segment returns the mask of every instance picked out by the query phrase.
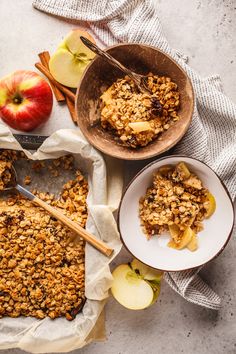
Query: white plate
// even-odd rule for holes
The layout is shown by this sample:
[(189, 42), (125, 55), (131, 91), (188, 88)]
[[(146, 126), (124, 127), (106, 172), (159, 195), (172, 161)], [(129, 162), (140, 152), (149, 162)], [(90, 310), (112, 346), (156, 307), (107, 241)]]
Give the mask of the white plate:
[[(218, 255), (224, 248), (229, 240), (233, 229), (234, 219), (234, 212), (233, 205), (228, 192), (219, 178), (212, 169), (198, 160), (192, 158), (180, 156), (172, 156), (159, 159), (151, 163), (138, 173), (127, 187), (120, 204), (119, 210), (118, 223), (123, 243), (129, 252), (135, 257), (144, 263), (154, 268), (166, 271), (177, 271), (189, 269), (202, 265), (208, 262)], [(141, 196), (145, 195), (146, 189), (151, 185), (153, 173), (162, 165), (171, 164), (175, 164), (181, 161), (186, 162), (192, 172), (194, 172), (202, 181), (204, 186), (207, 187), (214, 196), (216, 200), (216, 212), (208, 219), (203, 221), (204, 226), (204, 230), (198, 233), (199, 247), (194, 253), (187, 249), (177, 250), (168, 247), (167, 244), (170, 237), (167, 233), (160, 236), (155, 236), (147, 240), (140, 226), (139, 211), (139, 200)]]

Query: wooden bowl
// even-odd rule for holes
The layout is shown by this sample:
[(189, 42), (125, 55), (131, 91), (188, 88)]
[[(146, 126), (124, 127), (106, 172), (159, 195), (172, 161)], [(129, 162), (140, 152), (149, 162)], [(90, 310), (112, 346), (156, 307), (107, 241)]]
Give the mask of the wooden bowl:
[(77, 91), (76, 98), (76, 112), (79, 127), (89, 142), (96, 148), (104, 153), (114, 157), (126, 160), (138, 160), (150, 158), (165, 152), (174, 146), (185, 134), (191, 122), (194, 105), (194, 95), (192, 86), (189, 78), (182, 68), (171, 58), (156, 48), (147, 45), (135, 44), (120, 44), (107, 48), (107, 51), (127, 67), (136, 72), (142, 74), (147, 74), (151, 72), (155, 74), (169, 76), (178, 86), (180, 94), (180, 102), (181, 106), (178, 112), (180, 119), (159, 137), (146, 146), (135, 149), (123, 146), (114, 136), (111, 132), (106, 131), (98, 124), (94, 124), (100, 119), (99, 100), (100, 95), (115, 81), (119, 78), (125, 77), (122, 71), (115, 68), (100, 57), (96, 56), (84, 72)]

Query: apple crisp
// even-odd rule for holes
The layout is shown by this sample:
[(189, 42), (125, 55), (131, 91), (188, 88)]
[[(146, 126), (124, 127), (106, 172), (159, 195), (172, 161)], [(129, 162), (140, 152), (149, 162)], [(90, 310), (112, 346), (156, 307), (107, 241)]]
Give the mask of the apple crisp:
[(20, 151), (8, 150), (1, 150), (0, 148), (0, 191), (1, 191), (7, 187), (10, 183), (12, 179), (12, 163), (17, 160), (22, 158), (26, 158), (26, 157), (24, 153)]
[[(131, 79), (127, 75), (124, 79), (119, 79), (110, 86), (101, 96), (101, 126), (105, 129), (110, 131), (116, 136), (123, 145), (134, 148), (143, 147), (155, 139), (163, 132), (169, 129), (172, 124), (179, 119), (178, 112), (180, 105), (180, 96), (177, 85), (168, 77), (149, 74), (148, 81), (148, 85), (153, 95), (146, 93), (140, 93)], [(159, 101), (162, 107), (161, 112), (158, 112), (153, 105), (153, 98)]]
[[(64, 315), (68, 320), (73, 320), (85, 301), (85, 269), (84, 240), (76, 238), (72, 231), (58, 221), (43, 209), (18, 194), (14, 194), (6, 199), (0, 199), (0, 317), (7, 316), (11, 317), (30, 316), (42, 319), (48, 316), (53, 319)], [(88, 183), (78, 170), (74, 179), (68, 181), (64, 186), (57, 200), (54, 195), (47, 192), (41, 192), (34, 190), (33, 193), (62, 212), (85, 228), (87, 217), (87, 209), (86, 200), (88, 192)], [(64, 164), (67, 157), (62, 157), (56, 164)], [(67, 166), (71, 166), (72, 160), (69, 156)]]
[(215, 212), (215, 199), (208, 189), (203, 186), (201, 181), (196, 175), (192, 173), (184, 162), (180, 162), (176, 166), (168, 165), (160, 167), (154, 175), (152, 185), (146, 192), (145, 196), (140, 199), (139, 206), (139, 213), (142, 227), (148, 239), (155, 235), (159, 235), (166, 231), (170, 231), (171, 239), (167, 246), (177, 249), (182, 249), (186, 247), (192, 251), (197, 250), (197, 238), (196, 234), (203, 229), (203, 220), (210, 217)]
[(12, 166), (12, 163), (9, 161), (0, 160), (0, 190), (4, 190), (9, 184), (11, 182), (12, 176), (11, 170)]

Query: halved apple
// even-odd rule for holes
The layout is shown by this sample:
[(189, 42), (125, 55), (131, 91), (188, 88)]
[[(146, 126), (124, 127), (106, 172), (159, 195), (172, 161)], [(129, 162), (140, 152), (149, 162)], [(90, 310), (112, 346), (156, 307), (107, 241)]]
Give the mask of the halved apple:
[(154, 297), (154, 293), (151, 286), (147, 282), (141, 278), (126, 264), (122, 264), (115, 269), (112, 274), (113, 276), (113, 283), (111, 289), (111, 291), (115, 299), (122, 305), (129, 309), (136, 310), (143, 309), (151, 305)]
[[(126, 308), (134, 310), (140, 310), (148, 307), (154, 303), (157, 299), (159, 295), (160, 291), (160, 283), (162, 275), (162, 272), (153, 270), (147, 266), (136, 260), (131, 262), (131, 265), (126, 264), (122, 264), (117, 267), (112, 273), (113, 277), (113, 283), (111, 289), (112, 294), (117, 301)], [(149, 280), (145, 279), (147, 276)]]
[(145, 279), (143, 280), (147, 280), (154, 281), (152, 280), (158, 281), (160, 282), (162, 278), (163, 274), (163, 272), (152, 268), (144, 264), (138, 260), (136, 259), (134, 259), (131, 263), (131, 268), (137, 273)]
[(82, 43), (80, 36), (84, 36), (94, 43), (95, 42), (91, 35), (88, 33), (79, 29), (75, 29), (70, 32), (59, 46), (57, 50), (51, 57), (49, 63), (49, 68), (51, 73), (56, 80), (60, 83), (66, 86), (73, 88), (77, 88), (80, 79), (82, 75), (84, 70), (91, 60), (94, 58), (95, 54)]
[(210, 218), (213, 213), (215, 212), (216, 208), (216, 202), (214, 196), (209, 192), (208, 191), (207, 197), (207, 201), (205, 203), (205, 207), (206, 211), (207, 211), (205, 216), (206, 218)]
[(155, 303), (157, 300), (160, 294), (160, 289), (161, 291), (160, 283), (159, 285), (155, 285), (155, 282), (154, 284), (152, 280), (151, 282), (149, 282), (152, 287), (153, 291), (154, 291), (154, 295), (151, 305)]

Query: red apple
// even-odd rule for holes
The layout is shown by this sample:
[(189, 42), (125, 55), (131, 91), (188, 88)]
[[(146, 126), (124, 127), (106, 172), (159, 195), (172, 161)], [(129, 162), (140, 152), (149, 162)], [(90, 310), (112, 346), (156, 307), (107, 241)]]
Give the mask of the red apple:
[(36, 73), (31, 71), (25, 71), (17, 71), (7, 76), (0, 80), (0, 116), (4, 122), (14, 129), (24, 131), (31, 131), (46, 121), (49, 117), (52, 109), (53, 101), (52, 91), (48, 83), (40, 76)]

